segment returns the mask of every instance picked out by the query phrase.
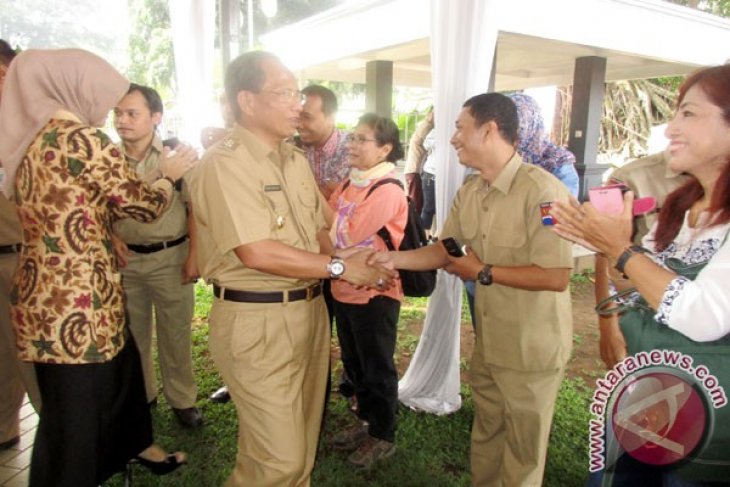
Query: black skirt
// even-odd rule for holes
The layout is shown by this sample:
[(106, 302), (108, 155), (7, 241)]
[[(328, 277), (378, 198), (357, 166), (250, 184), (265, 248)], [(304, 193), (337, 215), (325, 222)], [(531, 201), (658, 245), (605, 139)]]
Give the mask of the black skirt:
[(126, 463), (153, 443), (151, 416), (147, 402), (139, 352), (132, 338), (128, 333), (126, 345), (118, 355), (109, 362), (78, 365), (34, 364), (42, 400), (42, 407), (32, 455), (29, 486), (34, 487), (94, 487), (100, 485), (115, 473), (124, 470)]

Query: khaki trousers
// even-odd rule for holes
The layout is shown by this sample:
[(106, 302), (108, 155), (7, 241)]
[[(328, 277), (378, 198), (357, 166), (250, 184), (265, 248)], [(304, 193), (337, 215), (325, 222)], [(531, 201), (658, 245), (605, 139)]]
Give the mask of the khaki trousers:
[(239, 425), (236, 464), (226, 483), (227, 487), (288, 486), (309, 486), (316, 452), (324, 405), (322, 399), (325, 393), (329, 365), (330, 333), (324, 299), (320, 296), (309, 302), (305, 300), (287, 303), (261, 304), (232, 302), (215, 299), (209, 319), (210, 325), (209, 342), (211, 354), (228, 388), (237, 411)]
[(472, 430), (471, 455), (472, 486), (501, 486), (540, 487), (542, 482), (551, 423), (557, 394), (563, 377), (564, 367), (557, 370), (541, 371), (519, 371), (487, 364), (478, 349), (474, 352), (470, 373), (475, 411)]
[(18, 254), (0, 254), (0, 443), (7, 441), (19, 435), (19, 412), (26, 390), (36, 411), (40, 410), (41, 400), (32, 363), (19, 360), (14, 330), (10, 318), (10, 294), (13, 276), (18, 262)]
[(157, 383), (152, 354), (152, 341), (153, 319), (156, 326), (157, 347), (164, 395), (172, 408), (189, 408), (195, 404), (197, 393), (192, 364), (191, 322), (194, 310), (194, 284), (181, 284), (182, 265), (187, 255), (188, 242), (175, 247), (148, 254), (132, 254), (127, 265), (122, 271), (122, 281), (127, 300), (126, 307), (129, 319), (129, 326), (140, 352), (148, 402), (157, 397)]

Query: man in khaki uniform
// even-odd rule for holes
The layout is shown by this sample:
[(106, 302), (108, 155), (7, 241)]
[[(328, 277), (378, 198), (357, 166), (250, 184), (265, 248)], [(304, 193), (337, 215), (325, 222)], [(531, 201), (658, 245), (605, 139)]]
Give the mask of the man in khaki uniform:
[(225, 79), (226, 93), (237, 120), (230, 136), (210, 148), (199, 165), (188, 177), (198, 237), (198, 261), (202, 276), (214, 285), (214, 300), (210, 315), (210, 349), (236, 407), (239, 423), (238, 452), (234, 469), (226, 484), (232, 486), (308, 486), (316, 452), (329, 360), (330, 336), (326, 309), (321, 294), (320, 278), (342, 278), (359, 285), (390, 278), (393, 272), (366, 267), (367, 252), (355, 253), (344, 259), (333, 257), (318, 188), (303, 153), (284, 141), (294, 133), (302, 106), (295, 76), (270, 53), (255, 51), (241, 55), (228, 66)]
[[(164, 395), (182, 425), (190, 427), (200, 426), (204, 420), (195, 405), (197, 392), (192, 365), (191, 321), (194, 309), (194, 256), (188, 240), (189, 226), (186, 203), (180, 190), (176, 190), (169, 208), (159, 219), (152, 223), (140, 223), (128, 218), (114, 223), (115, 245), (120, 262), (130, 328), (141, 354), (148, 402), (155, 404), (157, 393), (157, 383), (152, 357), (152, 327), (154, 314), (159, 358)], [(162, 102), (156, 91), (148, 87), (132, 84), (127, 94), (115, 109), (115, 127), (122, 141), (122, 148), (126, 159), (139, 175), (153, 182), (160, 177), (158, 165), (165, 152), (162, 141), (155, 131), (162, 118)], [(188, 146), (177, 147), (178, 152), (194, 152)]]
[(468, 178), (457, 194), (441, 233), (442, 238), (453, 237), (469, 247), (467, 255), (459, 258), (449, 257), (442, 245), (433, 245), (415, 251), (390, 253), (396, 268), (419, 269), (442, 267), (464, 279), (476, 280), (476, 343), (470, 371), (475, 409), (471, 448), (472, 484), (476, 486), (539, 486), (542, 482), (546, 451), (555, 401), (572, 345), (572, 313), (568, 285), (572, 263), (571, 246), (542, 224), (540, 204), (569, 198), (569, 193), (561, 182), (543, 169), (524, 163), (514, 148), (518, 127), (517, 111), (511, 99), (496, 93), (474, 96), (465, 103), (451, 141), (462, 164), (479, 172), (481, 177)]
[(22, 239), (20, 224), (17, 218), (15, 206), (0, 192), (0, 451), (13, 447), (19, 442), (19, 413), (26, 390), (32, 403), (37, 412), (40, 408), (40, 395), (38, 390), (32, 363), (20, 361), (13, 328), (10, 319), (10, 297), (13, 278), (17, 265)]

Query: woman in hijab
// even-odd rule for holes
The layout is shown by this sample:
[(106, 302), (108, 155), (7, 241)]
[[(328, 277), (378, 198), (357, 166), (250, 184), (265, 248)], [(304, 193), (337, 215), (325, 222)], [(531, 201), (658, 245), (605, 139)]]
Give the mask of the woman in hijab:
[(23, 233), (22, 248), (14, 280), (11, 312), (20, 359), (34, 363), (43, 404), (31, 459), (30, 486), (98, 486), (134, 458), (158, 475), (170, 472), (186, 461), (184, 453), (167, 454), (153, 443), (151, 419), (146, 401), (139, 354), (125, 324), (124, 300), (119, 273), (109, 240), (112, 220), (129, 217), (149, 222), (165, 211), (175, 180), (180, 178), (195, 160), (189, 153), (167, 158), (161, 166), (163, 177), (150, 186), (140, 181), (128, 166), (117, 148), (100, 129), (108, 113), (128, 90), (129, 82), (104, 60), (88, 52), (75, 49), (58, 50), (27, 50), (16, 57), (7, 73), (0, 112), (0, 159), (5, 174), (3, 190), (15, 200)]
[(570, 151), (551, 142), (546, 132), (539, 105), (532, 97), (522, 93), (515, 93), (508, 95), (517, 106), (520, 125), (519, 130), (519, 139), (517, 150), (525, 162), (539, 166), (551, 173), (565, 184), (574, 197), (577, 197), (579, 189), (579, 180), (575, 165), (575, 157)]

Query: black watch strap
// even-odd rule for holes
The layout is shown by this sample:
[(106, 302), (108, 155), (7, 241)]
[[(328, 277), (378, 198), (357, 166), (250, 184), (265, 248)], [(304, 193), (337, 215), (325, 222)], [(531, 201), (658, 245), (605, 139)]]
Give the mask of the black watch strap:
[(486, 264), (482, 270), (478, 273), (477, 278), (478, 282), (482, 285), (488, 286), (492, 284), (493, 280), (492, 271), (492, 265)]
[(642, 253), (648, 254), (651, 253), (648, 249), (637, 245), (631, 245), (626, 248), (619, 256), (614, 267), (624, 278), (628, 279), (625, 273), (625, 267), (630, 259), (632, 257), (637, 254)]

